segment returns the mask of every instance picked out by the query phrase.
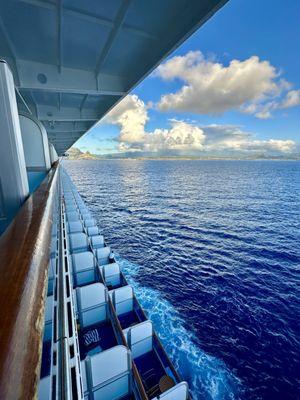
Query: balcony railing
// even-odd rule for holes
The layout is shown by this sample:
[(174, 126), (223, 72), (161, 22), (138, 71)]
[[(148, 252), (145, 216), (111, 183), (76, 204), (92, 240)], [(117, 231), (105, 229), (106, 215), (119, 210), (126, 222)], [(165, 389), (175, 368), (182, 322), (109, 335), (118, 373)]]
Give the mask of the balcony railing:
[(46, 294), (52, 222), (52, 212), (54, 204), (56, 191), (58, 187), (58, 163), (50, 171), (37, 190), (28, 198), (11, 224), (0, 238), (0, 319), (1, 323), (0, 332), (0, 399), (31, 399), (36, 398), (40, 372), (40, 364), (42, 348), (42, 337), (44, 321), (44, 302)]

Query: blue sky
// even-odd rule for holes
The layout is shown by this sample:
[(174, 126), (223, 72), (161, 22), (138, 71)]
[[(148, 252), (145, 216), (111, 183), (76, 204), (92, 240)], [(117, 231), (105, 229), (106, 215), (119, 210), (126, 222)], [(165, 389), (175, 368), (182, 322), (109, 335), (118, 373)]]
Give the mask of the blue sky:
[[(173, 53), (169, 57), (164, 67), (144, 80), (116, 110), (95, 128), (74, 144), (82, 150), (101, 154), (121, 152), (136, 154), (146, 152), (161, 154), (200, 154), (217, 155), (253, 153), (276, 154), (286, 154), (299, 152), (300, 130), (299, 124), (300, 110), (300, 55), (298, 49), (300, 41), (300, 2), (293, 0), (250, 0), (230, 0), (219, 12)], [(184, 86), (188, 87), (186, 95), (182, 91)], [(207, 85), (205, 79), (212, 83)], [(163, 102), (161, 96), (166, 96)]]

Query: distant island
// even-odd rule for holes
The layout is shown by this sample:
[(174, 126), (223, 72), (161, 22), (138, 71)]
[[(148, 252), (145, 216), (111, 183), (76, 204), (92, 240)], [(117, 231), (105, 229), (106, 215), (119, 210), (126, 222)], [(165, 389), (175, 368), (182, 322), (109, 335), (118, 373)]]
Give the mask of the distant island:
[(117, 160), (124, 159), (153, 160), (220, 160), (300, 160), (300, 154), (276, 155), (271, 156), (264, 154), (248, 154), (236, 156), (201, 156), (197, 155), (193, 156), (189, 156), (173, 155), (175, 156), (157, 154), (149, 153), (140, 153), (136, 152), (132, 153), (119, 153), (99, 155), (100, 154), (94, 154), (89, 151), (83, 152), (78, 148), (72, 146), (66, 153), (66, 158), (70, 160)]
[(78, 148), (74, 147), (72, 147), (65, 153), (67, 154), (67, 158), (71, 160), (95, 160), (99, 159), (99, 156), (95, 154), (90, 153), (89, 151), (83, 152)]

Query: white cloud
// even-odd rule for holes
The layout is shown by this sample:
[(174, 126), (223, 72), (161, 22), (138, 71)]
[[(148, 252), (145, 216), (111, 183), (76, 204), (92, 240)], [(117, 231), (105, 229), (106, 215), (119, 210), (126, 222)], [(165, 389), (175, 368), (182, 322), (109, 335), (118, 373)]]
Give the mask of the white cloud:
[(280, 106), (282, 108), (287, 108), (296, 106), (300, 105), (300, 90), (292, 90), (287, 93)]
[(269, 140), (253, 140), (242, 144), (242, 145), (241, 149), (250, 151), (254, 150), (255, 151), (259, 150), (260, 151), (273, 151), (281, 153), (291, 153), (295, 147), (295, 142), (291, 140), (277, 140), (271, 139)]
[(143, 146), (143, 150), (149, 151), (170, 150), (182, 151), (199, 150), (203, 150), (204, 146), (205, 137), (204, 133), (202, 129), (192, 124), (187, 123), (183, 121), (171, 120), (171, 129), (156, 129), (145, 136), (145, 140)]
[(286, 81), (279, 78), (279, 72), (267, 61), (261, 61), (257, 56), (253, 56), (243, 61), (233, 59), (228, 66), (206, 59), (200, 51), (191, 51), (183, 56), (176, 56), (159, 66), (155, 74), (165, 80), (172, 80), (177, 79), (183, 82), (183, 85), (177, 92), (163, 95), (157, 105), (158, 109), (162, 111), (172, 110), (202, 114), (216, 114), (235, 109), (252, 114), (259, 118), (270, 118), (272, 110), (279, 108), (274, 99), (290, 88), (290, 84)]
[(257, 140), (253, 134), (243, 131), (240, 126), (230, 125), (217, 125), (213, 124), (202, 128), (206, 137), (205, 146), (204, 146), (207, 151), (224, 151), (229, 150), (247, 152), (265, 152), (286, 153), (290, 153), (294, 150), (295, 142), (291, 140), (276, 140), (272, 139), (268, 140)]
[(203, 148), (204, 136), (203, 131), (198, 127), (183, 121), (171, 120), (171, 129), (156, 129), (152, 132), (146, 132), (145, 127), (148, 117), (147, 107), (144, 102), (135, 95), (129, 95), (119, 103), (105, 118), (105, 122), (115, 124), (120, 127), (120, 134), (118, 138), (120, 151), (129, 151), (145, 150), (149, 151), (172, 150), (182, 151), (183, 150), (200, 150)]
[(144, 102), (139, 99), (137, 95), (127, 95), (116, 107), (115, 106), (105, 118), (104, 122), (116, 124), (120, 127), (120, 141), (132, 144), (138, 143), (142, 143), (144, 140), (145, 130), (144, 132), (145, 125), (148, 120), (147, 108)]
[(277, 140), (273, 139), (265, 140), (257, 140), (253, 134), (243, 131), (240, 126), (230, 125), (210, 125), (202, 128), (206, 136), (206, 141), (205, 146), (206, 150), (214, 151), (219, 150), (237, 150), (245, 152), (268, 152), (291, 153), (294, 149), (296, 143), (292, 140)]
[(195, 122), (176, 120), (170, 120), (170, 128), (166, 129), (162, 129), (158, 128), (151, 132), (146, 130), (146, 124), (149, 119), (147, 107), (144, 102), (135, 95), (129, 95), (110, 112), (106, 118), (106, 122), (120, 126), (120, 133), (117, 139), (119, 143), (119, 151), (127, 151), (168, 152), (186, 153), (239, 151), (240, 152), (264, 152), (289, 153), (293, 151), (296, 143), (291, 140), (257, 140), (253, 134), (243, 131), (240, 126), (230, 125), (218, 125), (214, 124), (206, 126), (197, 126)]
[(276, 110), (279, 106), (279, 103), (276, 101), (270, 101), (259, 105), (254, 113), (255, 116), (260, 119), (268, 119), (272, 117), (272, 112)]

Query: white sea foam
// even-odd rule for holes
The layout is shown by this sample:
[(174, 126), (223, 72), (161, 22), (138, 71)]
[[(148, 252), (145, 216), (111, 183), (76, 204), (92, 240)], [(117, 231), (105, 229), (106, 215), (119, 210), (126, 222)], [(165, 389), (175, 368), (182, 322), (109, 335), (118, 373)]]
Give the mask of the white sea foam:
[(241, 392), (241, 385), (238, 379), (226, 366), (223, 362), (214, 357), (207, 354), (199, 347), (195, 344), (196, 340), (193, 334), (184, 327), (184, 323), (177, 310), (162, 296), (160, 292), (151, 288), (143, 286), (134, 279), (139, 270), (139, 266), (134, 264), (119, 256), (118, 261), (124, 272), (128, 281), (134, 288), (136, 296), (152, 321), (155, 329), (163, 343), (166, 350), (177, 370), (180, 371), (181, 375), (188, 383), (195, 400), (229, 400), (238, 399)]

